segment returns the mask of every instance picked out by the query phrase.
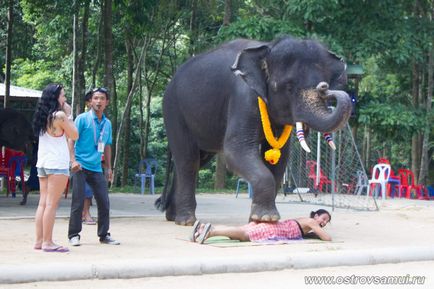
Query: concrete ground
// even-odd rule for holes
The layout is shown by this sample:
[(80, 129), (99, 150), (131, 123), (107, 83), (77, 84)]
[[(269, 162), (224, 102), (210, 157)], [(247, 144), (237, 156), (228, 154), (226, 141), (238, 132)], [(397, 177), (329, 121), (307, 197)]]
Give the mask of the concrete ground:
[[(179, 276), (217, 274), (230, 272), (244, 274), (249, 272), (321, 268), (336, 266), (372, 265), (385, 263), (400, 264), (406, 268), (416, 263), (404, 263), (414, 261), (423, 261), (429, 268), (433, 268), (434, 252), (434, 202), (413, 200), (393, 199), (380, 203), (380, 211), (356, 211), (348, 209), (336, 209), (332, 211), (330, 207), (324, 207), (332, 212), (332, 221), (325, 229), (333, 236), (333, 242), (314, 242), (304, 241), (283, 245), (217, 247), (186, 242), (192, 227), (184, 227), (165, 221), (164, 214), (154, 209), (153, 203), (157, 196), (129, 194), (111, 194), (111, 232), (113, 237), (122, 242), (120, 246), (100, 245), (96, 233), (96, 226), (83, 226), (81, 247), (69, 247), (71, 251), (65, 254), (40, 252), (32, 249), (34, 240), (34, 223), (33, 218), (39, 196), (31, 194), (27, 206), (19, 206), (19, 199), (0, 197), (0, 283), (10, 283), (89, 279), (87, 280), (135, 278), (166, 276)], [(244, 193), (237, 198), (230, 194), (197, 194), (197, 217), (204, 221), (220, 224), (241, 225), (247, 222), (251, 201)], [(282, 219), (305, 216), (322, 206), (288, 202), (284, 197), (279, 195), (276, 200)], [(67, 233), (70, 199), (62, 199), (59, 209), (54, 231), (54, 238), (60, 245), (67, 245)], [(96, 206), (92, 206), (92, 214), (96, 217)]]

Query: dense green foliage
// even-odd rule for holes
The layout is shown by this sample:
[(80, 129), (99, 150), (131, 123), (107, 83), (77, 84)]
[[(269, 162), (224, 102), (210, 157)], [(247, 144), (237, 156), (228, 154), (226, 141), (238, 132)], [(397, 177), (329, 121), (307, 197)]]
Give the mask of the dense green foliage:
[[(369, 128), (372, 154), (368, 157), (371, 166), (379, 156), (389, 157), (393, 165), (411, 166), (412, 161), (412, 137), (416, 134), (421, 134), (427, 125), (431, 128), (429, 158), (433, 174), (433, 113), (427, 114), (429, 54), (433, 49), (433, 15), (434, 5), (432, 0), (382, 0), (378, 1), (322, 0), (258, 0), (232, 1), (230, 23), (223, 25), (226, 1), (220, 0), (151, 0), (112, 0), (113, 66), (118, 101), (110, 106), (117, 109), (120, 115), (124, 115), (129, 86), (128, 68), (135, 70), (143, 47), (145, 51), (145, 59), (141, 65), (140, 86), (134, 93), (130, 117), (131, 133), (127, 137), (130, 149), (128, 163), (121, 162), (119, 166), (128, 166), (128, 183), (132, 185), (142, 147), (140, 143), (141, 136), (146, 135), (145, 154), (159, 160), (160, 166), (157, 181), (158, 186), (163, 186), (166, 161), (166, 141), (161, 109), (162, 96), (166, 85), (178, 66), (192, 55), (216, 46), (227, 40), (242, 37), (268, 41), (282, 35), (290, 35), (317, 39), (329, 46), (332, 51), (344, 57), (348, 63), (356, 63), (364, 66), (364, 76), (358, 83), (359, 87), (357, 117), (350, 121), (354, 127)], [(72, 88), (73, 44), (73, 11), (70, 1), (40, 1), (23, 0), (16, 1), (13, 46), (12, 84), (41, 90), (49, 82), (63, 82), (69, 92)], [(99, 57), (104, 40), (101, 27), (104, 22), (100, 6), (106, 1), (75, 0), (79, 6), (79, 29), (83, 27), (86, 3), (90, 3), (86, 37), (86, 50), (79, 52), (87, 55), (84, 73), (87, 87), (91, 87), (93, 77), (99, 86), (104, 82), (103, 59)], [(4, 68), (4, 62), (7, 10), (3, 0), (0, 6), (0, 65)], [(215, 163), (211, 163), (208, 167), (200, 172), (198, 183), (200, 187), (213, 187)], [(127, 46), (132, 49), (132, 61), (128, 59)], [(354, 89), (357, 83), (352, 78), (348, 87)], [(227, 186), (233, 186), (236, 176), (227, 181)], [(365, 130), (359, 129), (357, 134), (363, 134)], [(139, 130), (141, 121), (145, 125)], [(416, 168), (420, 167), (419, 159)]]

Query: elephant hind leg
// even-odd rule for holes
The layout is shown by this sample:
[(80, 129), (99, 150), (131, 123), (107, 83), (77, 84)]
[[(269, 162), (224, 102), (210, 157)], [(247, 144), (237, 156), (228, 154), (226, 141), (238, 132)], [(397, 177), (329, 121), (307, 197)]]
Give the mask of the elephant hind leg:
[(175, 166), (175, 175), (171, 194), (172, 196), (166, 210), (166, 219), (173, 221), (179, 225), (193, 225), (196, 220), (195, 213), (197, 203), (195, 197), (196, 181), (200, 163), (200, 151), (196, 144), (189, 135), (188, 133), (179, 136), (175, 143), (171, 142), (171, 149)]
[(197, 203), (195, 198), (196, 180), (199, 167), (199, 153), (197, 153), (197, 157), (193, 159), (190, 157), (175, 162), (175, 167), (176, 171), (175, 176), (175, 182), (173, 199), (166, 211), (166, 218), (174, 220), (177, 225), (193, 225), (196, 220), (195, 213)]
[(175, 174), (175, 172), (173, 166), (172, 154), (169, 147), (167, 147), (167, 162), (165, 180), (163, 191), (160, 197), (154, 202), (154, 206), (159, 210), (162, 212), (166, 211), (169, 205), (172, 201), (174, 190), (175, 185), (174, 183), (176, 179)]

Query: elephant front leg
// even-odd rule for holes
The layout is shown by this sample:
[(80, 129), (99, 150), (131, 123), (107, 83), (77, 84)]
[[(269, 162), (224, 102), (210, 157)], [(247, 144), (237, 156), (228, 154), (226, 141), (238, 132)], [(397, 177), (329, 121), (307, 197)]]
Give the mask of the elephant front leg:
[(250, 153), (246, 150), (242, 151), (233, 151), (226, 145), (225, 152), (226, 160), (229, 168), (244, 178), (251, 184), (253, 191), (253, 196), (250, 215), (249, 218), (250, 221), (258, 221), (273, 222), (280, 219), (280, 215), (276, 207), (275, 200), (276, 183), (273, 174), (259, 158), (257, 150), (252, 149)]
[[(281, 156), (279, 161), (277, 164), (273, 165), (266, 163), (265, 165), (267, 169), (268, 169), (272, 176), (270, 178), (275, 181), (267, 187), (261, 187), (262, 183), (256, 184), (257, 189), (258, 193), (264, 191), (268, 191), (271, 185), (273, 189), (273, 193), (268, 193), (263, 196), (259, 196), (258, 199), (255, 199), (255, 189), (253, 189), (253, 199), (250, 218), (249, 221), (262, 221), (271, 222), (279, 220), (280, 216), (275, 205), (275, 200), (280, 185), (283, 177), (289, 154), (289, 145), (285, 145), (281, 150)], [(262, 149), (261, 156), (263, 156), (265, 151), (268, 149), (265, 141), (262, 145)], [(272, 195), (272, 198), (269, 196)]]
[[(287, 143), (281, 149), (281, 155), (280, 159), (277, 164), (272, 165), (267, 162), (265, 162), (267, 167), (271, 172), (273, 174), (276, 186), (275, 195), (276, 197), (277, 195), (279, 190), (282, 183), (282, 182), (289, 157), (289, 139)], [(262, 146), (261, 155), (264, 156), (265, 152), (270, 148), (266, 142), (263, 142)]]
[(253, 196), (249, 221), (274, 222), (280, 220), (280, 215), (277, 209), (275, 202), (275, 184), (274, 179), (271, 174), (271, 178), (261, 178), (257, 181), (251, 182), (253, 190)]

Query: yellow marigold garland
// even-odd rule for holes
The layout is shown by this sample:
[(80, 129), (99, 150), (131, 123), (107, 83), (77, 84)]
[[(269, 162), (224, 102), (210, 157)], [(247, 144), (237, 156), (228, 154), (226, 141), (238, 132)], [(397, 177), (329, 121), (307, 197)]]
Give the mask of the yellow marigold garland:
[(273, 149), (266, 151), (264, 157), (266, 161), (273, 165), (277, 164), (280, 158), (281, 154), (280, 149), (284, 146), (288, 139), (291, 133), (292, 129), (292, 125), (285, 125), (282, 133), (280, 137), (276, 140), (272, 131), (270, 122), (267, 110), (267, 106), (260, 96), (258, 97), (258, 101), (261, 119), (263, 130), (267, 141)]

